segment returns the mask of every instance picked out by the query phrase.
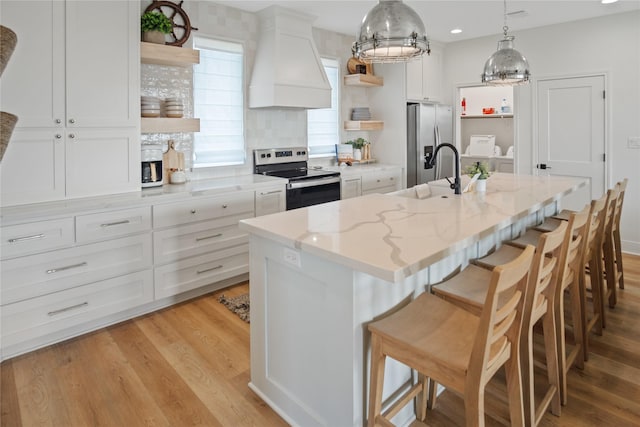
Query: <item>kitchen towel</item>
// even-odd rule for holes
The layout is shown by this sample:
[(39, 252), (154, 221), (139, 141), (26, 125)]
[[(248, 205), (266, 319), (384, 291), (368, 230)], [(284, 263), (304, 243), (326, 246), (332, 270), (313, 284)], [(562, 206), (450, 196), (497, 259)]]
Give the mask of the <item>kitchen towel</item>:
[(416, 195), (418, 199), (423, 199), (427, 198), (431, 196), (431, 192), (430, 188), (428, 184), (419, 184), (414, 187), (416, 192)]

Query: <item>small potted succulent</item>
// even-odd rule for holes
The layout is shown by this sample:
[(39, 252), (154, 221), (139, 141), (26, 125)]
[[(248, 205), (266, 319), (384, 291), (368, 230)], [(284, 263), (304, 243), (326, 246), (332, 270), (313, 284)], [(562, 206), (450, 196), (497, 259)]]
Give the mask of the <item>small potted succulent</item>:
[(159, 12), (145, 12), (141, 18), (141, 28), (143, 35), (143, 41), (160, 44), (165, 44), (165, 35), (171, 33), (173, 29), (173, 23), (167, 16)]
[(475, 162), (477, 163), (468, 166), (465, 170), (466, 174), (473, 178), (477, 174), (479, 174), (478, 178), (476, 182), (476, 191), (486, 191), (486, 179), (490, 176), (490, 172), (487, 164), (483, 162)]

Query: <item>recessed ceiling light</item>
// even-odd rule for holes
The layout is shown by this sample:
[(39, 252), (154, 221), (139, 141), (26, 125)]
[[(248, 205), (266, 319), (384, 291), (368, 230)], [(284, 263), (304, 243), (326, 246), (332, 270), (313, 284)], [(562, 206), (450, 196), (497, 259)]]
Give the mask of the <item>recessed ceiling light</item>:
[(462, 33), (462, 29), (456, 28), (450, 31), (451, 34), (457, 34)]
[(619, 0), (601, 0), (601, 3), (604, 4), (609, 4), (617, 2)]

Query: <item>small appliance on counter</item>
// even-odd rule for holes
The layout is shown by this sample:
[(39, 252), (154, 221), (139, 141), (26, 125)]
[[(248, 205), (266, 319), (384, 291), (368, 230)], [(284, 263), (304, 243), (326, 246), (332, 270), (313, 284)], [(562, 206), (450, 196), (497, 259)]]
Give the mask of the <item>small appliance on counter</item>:
[(148, 187), (160, 186), (163, 185), (163, 152), (161, 147), (154, 145), (143, 145), (141, 153), (141, 171), (142, 169), (141, 183), (143, 188)]

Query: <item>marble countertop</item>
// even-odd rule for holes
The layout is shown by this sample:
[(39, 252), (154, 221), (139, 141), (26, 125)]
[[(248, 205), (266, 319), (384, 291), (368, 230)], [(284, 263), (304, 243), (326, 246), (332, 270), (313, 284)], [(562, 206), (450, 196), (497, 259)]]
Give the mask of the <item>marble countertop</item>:
[(288, 181), (287, 179), (252, 174), (230, 177), (196, 180), (176, 185), (167, 184), (157, 187), (144, 188), (141, 191), (100, 196), (6, 207), (0, 208), (0, 216), (3, 226), (37, 220), (44, 217), (49, 218), (77, 214), (78, 212), (87, 213), (100, 210), (141, 206), (149, 206), (153, 204), (183, 200), (194, 197), (205, 196), (211, 196), (235, 191), (252, 190), (269, 187), (280, 184), (284, 187)]
[(487, 192), (433, 197), (421, 200), (381, 194), (376, 194), (303, 208), (241, 221), (240, 227), (254, 234), (287, 245), (391, 282), (407, 277), (452, 253), (464, 248), (476, 241), (501, 229), (584, 185), (585, 181), (577, 178), (518, 175), (495, 173), (487, 182)]

